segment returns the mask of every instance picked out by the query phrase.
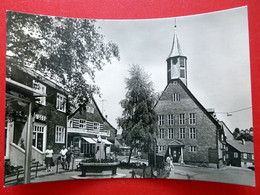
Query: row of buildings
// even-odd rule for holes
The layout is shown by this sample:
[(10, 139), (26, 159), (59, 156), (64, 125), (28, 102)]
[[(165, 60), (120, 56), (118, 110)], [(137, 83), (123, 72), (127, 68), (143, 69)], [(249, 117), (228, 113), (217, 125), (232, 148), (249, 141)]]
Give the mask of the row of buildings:
[(188, 88), (187, 83), (187, 57), (183, 55), (177, 35), (175, 25), (175, 29), (171, 51), (166, 61), (167, 63), (167, 84), (154, 108), (158, 116), (158, 128), (157, 147), (156, 151), (158, 155), (166, 156), (171, 155), (174, 162), (194, 164), (200, 165), (215, 166), (231, 165), (244, 167), (253, 166), (254, 164), (254, 157), (253, 142), (241, 140), (234, 140), (233, 135), (224, 122), (218, 120), (214, 111), (214, 109), (206, 109), (196, 98)]
[[(90, 99), (86, 107), (80, 106), (75, 109), (68, 109), (68, 92), (58, 85), (32, 69), (27, 67), (19, 67), (12, 65), (7, 65), (6, 84), (6, 106), (5, 129), (5, 159), (10, 161), (10, 165), (24, 165), (24, 160), (25, 150), (23, 142), (27, 140), (27, 131), (32, 125), (32, 159), (44, 163), (44, 153), (49, 144), (57, 155), (63, 146), (72, 147), (76, 155), (84, 157), (90, 157), (94, 156), (95, 144), (97, 141), (97, 136), (101, 136), (102, 140), (105, 143), (107, 155), (111, 152), (111, 146), (114, 144), (117, 131), (107, 120), (100, 111), (94, 99)], [(33, 114), (33, 119), (29, 121), (29, 114)]]
[[(72, 111), (68, 110), (68, 98), (69, 94), (60, 86), (40, 74), (29, 68), (23, 68), (11, 65), (7, 65), (6, 87), (6, 112), (5, 135), (5, 158), (10, 160), (10, 164), (21, 164), (25, 152), (21, 145), (22, 140), (26, 140), (26, 133), (32, 123), (32, 158), (43, 162), (44, 157), (44, 153), (48, 145), (51, 145), (55, 152), (59, 153), (63, 145), (73, 148), (76, 155), (87, 157), (93, 157), (95, 152), (95, 145), (97, 141), (97, 136), (100, 135), (106, 147), (106, 154), (111, 153), (111, 147), (115, 142), (117, 131), (107, 120), (100, 111), (94, 99), (91, 99), (85, 107), (80, 106)], [(218, 120), (213, 109), (207, 109), (201, 104), (187, 87), (187, 58), (182, 52), (175, 29), (171, 51), (167, 59), (167, 84), (163, 92), (154, 108), (158, 116), (158, 132), (156, 154), (164, 156), (172, 155), (174, 162), (202, 165), (213, 166), (233, 165), (236, 166), (253, 166), (254, 162), (254, 157), (253, 142), (234, 140), (233, 135), (224, 122)], [(33, 121), (28, 120), (30, 113), (34, 113)], [(128, 149), (128, 147), (121, 143), (123, 149)], [(29, 103), (33, 103), (31, 108)]]

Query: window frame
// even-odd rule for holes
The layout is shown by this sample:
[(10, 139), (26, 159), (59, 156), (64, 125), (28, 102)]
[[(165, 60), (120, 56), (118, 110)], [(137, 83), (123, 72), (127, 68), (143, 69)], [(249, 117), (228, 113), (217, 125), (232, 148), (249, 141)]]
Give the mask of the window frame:
[[(174, 139), (174, 129), (173, 128), (169, 128), (168, 131), (168, 139)], [(172, 132), (171, 133), (171, 131), (172, 131)]]
[(160, 128), (159, 131), (159, 139), (165, 139), (165, 129), (164, 128)]
[(179, 125), (185, 125), (185, 115), (186, 114), (183, 113), (179, 114)]
[(189, 124), (192, 125), (196, 125), (196, 113), (189, 113)]
[(189, 139), (197, 139), (197, 131), (195, 127), (191, 127), (190, 129), (189, 127)]
[(164, 115), (158, 115), (158, 125), (160, 126), (164, 125)]
[(168, 117), (168, 125), (174, 125), (174, 115), (173, 114), (169, 114)]
[(186, 129), (184, 128), (179, 128), (179, 139), (185, 139), (186, 137)]
[[(57, 110), (65, 113), (66, 111), (66, 105), (67, 97), (64, 95), (58, 92), (57, 91), (56, 100), (56, 108)], [(62, 105), (63, 104), (65, 105)]]
[(65, 135), (66, 137), (65, 127), (58, 125), (56, 125), (55, 130), (55, 143), (60, 143), (64, 144), (65, 142)]

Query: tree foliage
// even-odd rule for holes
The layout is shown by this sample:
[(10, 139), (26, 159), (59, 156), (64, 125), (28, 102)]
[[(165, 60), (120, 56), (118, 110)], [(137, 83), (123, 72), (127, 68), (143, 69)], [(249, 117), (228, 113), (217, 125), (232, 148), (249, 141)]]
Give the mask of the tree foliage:
[[(125, 80), (127, 90), (125, 98), (120, 103), (123, 109), (122, 117), (118, 119), (118, 124), (122, 129), (122, 137), (127, 145), (131, 147), (132, 151), (135, 148), (142, 148), (146, 153), (149, 149), (150, 145), (153, 141), (157, 132), (157, 116), (153, 108), (156, 99), (154, 93), (153, 84), (149, 81), (149, 77), (147, 73), (138, 65), (131, 65), (129, 72), (130, 77)], [(129, 161), (130, 163), (131, 153), (129, 157)]]
[(83, 103), (88, 101), (88, 97), (100, 89), (94, 83), (95, 75), (95, 71), (100, 70), (107, 63), (111, 63), (111, 58), (117, 58), (119, 61), (119, 50), (117, 45), (111, 42), (105, 43), (104, 36), (100, 34), (95, 20), (91, 20), (67, 18), (44, 16), (27, 14), (15, 12), (7, 12), (7, 43), (6, 47), (7, 53), (7, 65), (24, 66), (29, 66), (39, 71), (56, 82), (60, 83), (69, 93), (72, 99), (77, 101), (77, 103)]
[(235, 128), (233, 135), (236, 140), (240, 140), (244, 139), (246, 141), (252, 141), (253, 143), (253, 127), (251, 127), (251, 128), (243, 130), (238, 129), (240, 128)]

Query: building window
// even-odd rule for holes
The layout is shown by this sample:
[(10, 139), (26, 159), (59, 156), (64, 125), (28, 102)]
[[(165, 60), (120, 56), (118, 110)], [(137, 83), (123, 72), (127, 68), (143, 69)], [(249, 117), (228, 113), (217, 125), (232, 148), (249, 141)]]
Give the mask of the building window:
[(165, 130), (163, 129), (161, 129), (159, 130), (160, 134), (159, 132), (159, 137), (160, 139), (164, 139), (165, 137)]
[(55, 139), (55, 143), (65, 143), (65, 128), (61, 126), (56, 126)]
[(164, 125), (164, 115), (159, 115), (158, 118), (158, 125), (161, 125), (159, 126)]
[(184, 59), (182, 58), (180, 58), (180, 67), (184, 67)]
[(180, 94), (172, 94), (172, 101), (180, 101)]
[(246, 159), (247, 159), (247, 153), (243, 153), (243, 158)]
[(195, 113), (190, 113), (189, 116), (189, 124), (193, 125), (196, 124), (196, 120)]
[[(33, 89), (34, 89), (41, 94), (46, 95), (46, 86), (35, 80), (33, 80)], [(46, 98), (45, 96), (43, 97), (37, 97), (35, 98), (36, 102), (36, 103), (46, 106)]]
[(228, 153), (227, 155), (226, 153), (226, 159), (230, 158), (229, 157)]
[(189, 146), (189, 152), (196, 152), (197, 151), (197, 147), (195, 146)]
[(238, 158), (238, 153), (236, 152), (234, 152), (234, 158)]
[(181, 139), (185, 139), (185, 128), (180, 128), (179, 131), (179, 138)]
[(185, 78), (185, 70), (184, 69), (180, 69), (180, 78)]
[(170, 125), (174, 125), (174, 115), (170, 114), (172, 115), (168, 115), (168, 124)]
[(189, 138), (192, 139), (196, 139), (196, 129), (194, 128), (190, 128), (189, 131)]
[(169, 139), (173, 139), (174, 137), (174, 130), (175, 129), (172, 128), (168, 129), (168, 137)]
[(94, 114), (94, 108), (90, 106), (86, 106), (86, 112), (89, 113)]
[(179, 117), (179, 124), (181, 125), (185, 124), (185, 114), (180, 114)]
[(225, 150), (228, 151), (228, 146), (227, 147), (226, 145)]
[(86, 128), (86, 121), (82, 119), (80, 119), (79, 122), (79, 128)]
[(160, 145), (162, 146), (159, 146), (159, 152), (164, 151), (165, 151), (165, 147), (166, 148), (164, 145)]
[(100, 130), (100, 123), (96, 122), (94, 122), (93, 129), (96, 130)]
[(57, 110), (64, 112), (66, 112), (66, 96), (63, 95), (59, 93), (57, 93), (56, 106)]

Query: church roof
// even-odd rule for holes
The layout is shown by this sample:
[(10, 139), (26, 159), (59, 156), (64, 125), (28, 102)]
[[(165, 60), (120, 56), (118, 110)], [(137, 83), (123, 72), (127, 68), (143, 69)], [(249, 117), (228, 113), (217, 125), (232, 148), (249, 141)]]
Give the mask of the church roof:
[(176, 31), (176, 29), (174, 33), (172, 47), (169, 55), (167, 59), (172, 58), (170, 57), (182, 56), (183, 56), (183, 55), (179, 42)]

